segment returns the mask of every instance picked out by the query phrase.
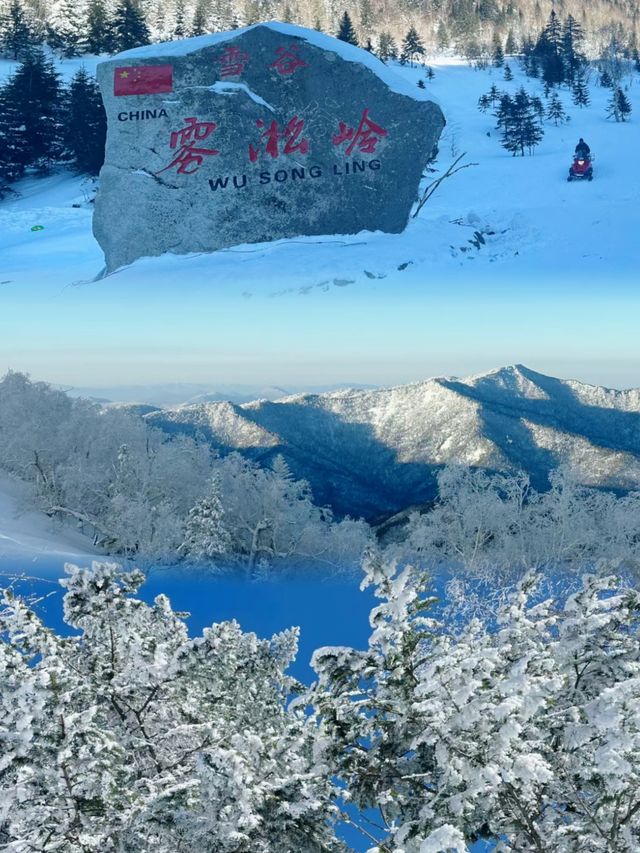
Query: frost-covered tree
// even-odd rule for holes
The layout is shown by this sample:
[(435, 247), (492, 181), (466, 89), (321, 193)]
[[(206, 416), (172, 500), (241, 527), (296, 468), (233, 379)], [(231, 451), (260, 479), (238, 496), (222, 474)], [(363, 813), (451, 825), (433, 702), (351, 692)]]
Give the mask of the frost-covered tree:
[(411, 516), (403, 544), (388, 546), (388, 553), (403, 559), (418, 561), (428, 568), (453, 567), (468, 574), (496, 580), (498, 576), (518, 576), (531, 570), (550, 572), (595, 570), (600, 560), (618, 561), (633, 576), (640, 570), (640, 542), (637, 537), (635, 520), (640, 512), (640, 492), (632, 491), (623, 497), (578, 484), (570, 471), (562, 468), (552, 473), (550, 490), (536, 492), (525, 475), (489, 474), (481, 470), (449, 465), (438, 476), (439, 496), (432, 510)]
[[(582, 587), (563, 602), (536, 595), (536, 578), (528, 575), (498, 613), (496, 630), (475, 619), (462, 628), (448, 627), (427, 616), (430, 602), (424, 578), (409, 567), (399, 569), (372, 556), (366, 563), (365, 586), (373, 585), (380, 604), (371, 614), (372, 631), (367, 651), (328, 647), (317, 651), (312, 662), (319, 678), (311, 697), (320, 726), (322, 750), (319, 755), (343, 787), (346, 800), (361, 810), (352, 820), (379, 850), (413, 853), (467, 853), (479, 839), (498, 845), (496, 849), (569, 853), (584, 849), (598, 853), (636, 850), (640, 842), (640, 594), (620, 586), (616, 579), (585, 576)], [(381, 818), (367, 820), (366, 809), (378, 809)]]
[(88, 8), (84, 2), (80, 3), (76, 0), (60, 0), (55, 5), (49, 17), (47, 31), (47, 43), (62, 56), (68, 58), (80, 55), (87, 52), (88, 46), (88, 35), (87, 31), (88, 15)]
[(190, 510), (185, 527), (184, 540), (180, 547), (180, 552), (191, 558), (210, 560), (228, 555), (231, 549), (231, 539), (225, 523), (225, 514), (221, 498), (221, 491), (220, 478), (217, 476), (212, 479), (208, 494), (203, 498)]
[(19, 0), (12, 0), (9, 4), (0, 9), (0, 53), (13, 60), (23, 60), (29, 52), (37, 43), (37, 35), (32, 17)]
[(65, 621), (77, 633), (62, 637), (46, 627), (26, 604), (6, 592), (0, 616), (0, 710), (3, 746), (0, 767), (0, 838), (4, 850), (56, 850), (60, 853), (153, 850), (163, 853), (271, 853), (275, 850), (308, 853), (343, 850), (333, 833), (332, 782), (313, 756), (314, 732), (303, 711), (286, 705), (298, 686), (285, 672), (296, 652), (297, 632), (291, 629), (266, 641), (242, 632), (236, 622), (215, 624), (191, 640), (182, 615), (175, 613), (163, 595), (150, 606), (133, 597), (144, 578), (138, 571), (124, 572), (114, 565), (95, 562), (91, 570), (68, 566), (64, 604)]
[(227, 528), (231, 537), (231, 551), (243, 558), (249, 576), (253, 575), (258, 565), (268, 565), (278, 560), (284, 560), (290, 564), (306, 560), (335, 569), (352, 564), (354, 557), (359, 557), (369, 541), (370, 532), (364, 523), (347, 518), (338, 523), (334, 522), (331, 510), (314, 506), (308, 481), (295, 479), (282, 456), (277, 456), (271, 469), (261, 467), (237, 454), (231, 454), (218, 468)]

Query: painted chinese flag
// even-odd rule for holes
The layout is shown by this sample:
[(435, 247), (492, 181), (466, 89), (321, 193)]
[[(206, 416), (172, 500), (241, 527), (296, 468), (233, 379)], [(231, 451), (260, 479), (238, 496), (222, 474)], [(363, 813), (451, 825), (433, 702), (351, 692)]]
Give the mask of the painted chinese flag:
[(114, 96), (140, 95), (168, 93), (173, 91), (173, 65), (143, 65), (131, 67), (119, 67), (115, 69), (114, 84)]

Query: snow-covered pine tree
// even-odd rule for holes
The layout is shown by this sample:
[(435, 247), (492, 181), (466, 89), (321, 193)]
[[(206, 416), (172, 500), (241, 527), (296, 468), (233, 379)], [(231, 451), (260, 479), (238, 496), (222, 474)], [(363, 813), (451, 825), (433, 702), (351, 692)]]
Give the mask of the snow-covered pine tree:
[(186, 21), (186, 12), (184, 0), (175, 0), (174, 13), (173, 19), (174, 19), (172, 34), (172, 39), (180, 39), (184, 38), (187, 32)]
[(87, 8), (86, 31), (86, 46), (89, 54), (100, 54), (112, 52), (115, 48), (113, 25), (113, 20), (106, 0), (89, 0)]
[(5, 114), (0, 120), (0, 145), (4, 150), (3, 158), (12, 164), (12, 171), (16, 177), (22, 175), (27, 167), (33, 167), (43, 172), (47, 172), (52, 163), (60, 157), (62, 150), (62, 132), (61, 117), (62, 93), (59, 77), (51, 61), (47, 58), (42, 50), (33, 48), (27, 54), (23, 62), (9, 79), (2, 90), (2, 98)]
[(608, 105), (607, 118), (614, 118), (616, 122), (625, 122), (632, 111), (632, 107), (630, 102), (622, 88), (618, 87), (614, 91)]
[(505, 62), (504, 67), (504, 77), (505, 81), (509, 82), (513, 80), (513, 73), (509, 64)]
[(203, 35), (209, 31), (210, 7), (208, 0), (199, 0), (196, 6), (190, 32), (190, 36), (196, 36)]
[(402, 42), (400, 56), (400, 61), (403, 63), (409, 62), (412, 67), (417, 57), (425, 55), (425, 46), (416, 28), (412, 25), (409, 29)]
[[(424, 577), (407, 567), (400, 569), (370, 556), (365, 565), (365, 586), (372, 585), (381, 603), (372, 611), (369, 649), (327, 648), (318, 650), (312, 660), (319, 679), (310, 697), (320, 726), (322, 750), (318, 756), (338, 778), (347, 800), (361, 810), (353, 819), (377, 850), (402, 850), (406, 853), (466, 853), (480, 840), (491, 849), (499, 842), (508, 850), (601, 853), (638, 850), (640, 838), (640, 595), (612, 578), (584, 577), (581, 588), (561, 603), (537, 592), (538, 577), (528, 574), (499, 611), (493, 629), (476, 618), (464, 626), (447, 627), (424, 616), (430, 602)], [(380, 819), (370, 818), (365, 809), (379, 809)]]
[(130, 49), (150, 43), (150, 34), (143, 14), (138, 2), (134, 0), (119, 0), (114, 15), (113, 22), (114, 50), (121, 51)]
[(339, 23), (337, 38), (352, 45), (358, 46), (358, 39), (351, 19), (347, 11), (345, 11)]
[(74, 166), (79, 172), (90, 175), (97, 175), (103, 165), (106, 135), (106, 116), (99, 88), (96, 82), (82, 67), (73, 77), (64, 98), (63, 115), (63, 137), (67, 155), (71, 157)]
[(197, 560), (214, 560), (229, 554), (231, 550), (231, 538), (225, 522), (225, 514), (221, 497), (221, 483), (219, 477), (213, 477), (207, 495), (203, 498), (190, 510), (185, 527), (184, 539), (179, 552), (189, 558), (193, 558)]
[(3, 734), (2, 771), (0, 778), (0, 838), (7, 849), (45, 850), (53, 843), (58, 853), (133, 851), (220, 853), (316, 853), (345, 850), (332, 831), (336, 815), (332, 782), (314, 756), (315, 733), (302, 708), (286, 707), (299, 686), (285, 673), (296, 652), (297, 631), (286, 631), (266, 641), (242, 632), (237, 622), (215, 624), (191, 640), (183, 616), (174, 612), (164, 595), (149, 605), (132, 597), (145, 579), (139, 571), (126, 572), (113, 564), (95, 563), (90, 570), (68, 565), (63, 617), (76, 634), (62, 637), (44, 626), (32, 610), (7, 592), (0, 604), (0, 712)]
[(20, 0), (12, 0), (0, 14), (0, 53), (10, 59), (17, 61), (23, 60), (31, 49), (37, 44), (37, 38), (32, 19)]
[(7, 83), (4, 87), (0, 87), (0, 200), (13, 192), (10, 185), (22, 175), (24, 168), (23, 164), (25, 160), (25, 145), (24, 136), (20, 129), (22, 125), (22, 113), (11, 93), (10, 87)]
[(87, 31), (88, 11), (86, 3), (75, 0), (59, 0), (50, 12), (47, 31), (47, 43), (62, 56), (68, 58), (75, 57), (87, 52), (88, 48), (87, 37)]

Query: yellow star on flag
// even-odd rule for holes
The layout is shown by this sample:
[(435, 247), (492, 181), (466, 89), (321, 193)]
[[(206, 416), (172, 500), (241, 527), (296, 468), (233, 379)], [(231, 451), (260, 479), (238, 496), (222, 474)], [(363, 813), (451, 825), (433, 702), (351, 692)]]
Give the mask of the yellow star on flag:
[(125, 71), (123, 71), (120, 76), (122, 78), (128, 78), (129, 76), (129, 72)]

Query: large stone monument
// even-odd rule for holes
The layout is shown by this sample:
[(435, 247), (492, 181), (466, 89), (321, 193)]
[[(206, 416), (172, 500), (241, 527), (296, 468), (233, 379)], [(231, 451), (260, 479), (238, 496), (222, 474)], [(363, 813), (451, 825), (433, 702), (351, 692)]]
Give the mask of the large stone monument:
[(312, 30), (279, 23), (267, 23), (229, 32), (148, 46), (124, 52), (98, 66), (98, 77), (108, 118), (106, 157), (95, 207), (94, 232), (105, 253), (108, 272), (144, 256), (210, 251), (237, 244), (274, 240), (300, 235), (351, 234), (364, 230), (398, 232), (405, 228), (425, 165), (433, 154), (444, 125), (443, 113), (418, 87), (405, 81), (367, 52)]

